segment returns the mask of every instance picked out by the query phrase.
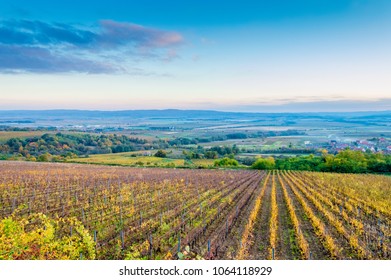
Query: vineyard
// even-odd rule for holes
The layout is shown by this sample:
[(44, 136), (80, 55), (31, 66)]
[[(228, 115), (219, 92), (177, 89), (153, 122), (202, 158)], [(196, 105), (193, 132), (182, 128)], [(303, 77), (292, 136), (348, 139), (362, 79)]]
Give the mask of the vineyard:
[[(0, 258), (30, 258), (26, 255), (19, 254), (12, 248), (5, 252), (6, 244), (14, 237), (4, 234), (11, 219), (23, 219), (23, 231), (33, 230), (39, 214), (59, 222), (59, 230), (51, 235), (68, 237), (67, 251), (72, 244), (72, 236), (80, 235), (84, 241), (90, 240), (93, 248), (86, 251), (80, 250), (75, 256), (81, 259), (303, 259), (391, 259), (391, 177), (374, 175), (357, 175), (307, 172), (235, 170), (199, 170), (113, 167), (88, 165), (15, 162), (0, 162), (0, 220), (7, 221), (0, 229)], [(31, 248), (22, 248), (30, 252), (39, 249), (38, 244)], [(47, 230), (48, 222), (38, 234)]]

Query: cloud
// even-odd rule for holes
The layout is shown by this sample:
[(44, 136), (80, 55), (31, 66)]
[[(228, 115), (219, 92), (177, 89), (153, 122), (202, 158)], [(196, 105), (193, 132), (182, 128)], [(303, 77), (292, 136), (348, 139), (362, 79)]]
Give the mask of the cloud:
[(91, 47), (104, 49), (107, 48), (127, 46), (134, 46), (156, 48), (162, 48), (174, 46), (183, 42), (183, 37), (178, 33), (149, 28), (143, 26), (130, 23), (123, 23), (110, 20), (104, 20), (100, 21), (98, 26), (94, 28), (80, 27), (69, 24), (61, 24), (57, 23), (51, 24), (39, 21), (21, 20), (20, 21), (12, 20), (10, 21), (4, 21), (0, 22), (0, 43), (7, 44), (30, 45), (54, 45), (67, 44), (79, 47)]
[(0, 45), (0, 72), (16, 73), (23, 72), (51, 73), (70, 72), (80, 72), (94, 74), (118, 72), (123, 70), (117, 66), (80, 58), (67, 55), (55, 54), (45, 48), (37, 47), (13, 46), (8, 46)]
[(17, 21), (13, 20), (13, 21), (0, 22), (0, 43), (6, 44), (27, 45), (53, 45), (67, 43), (75, 45), (80, 45), (89, 43), (94, 40), (95, 34), (87, 30), (78, 29), (70, 25), (60, 24), (50, 24), (38, 21), (26, 21), (28, 20)]
[[(123, 72), (125, 68), (121, 65), (130, 54), (144, 59), (150, 56), (159, 57), (163, 60), (167, 60), (167, 54), (176, 54), (176, 49), (184, 40), (180, 33), (155, 29), (131, 23), (123, 23), (110, 20), (102, 20), (95, 26), (90, 27), (59, 23), (48, 23), (40, 21), (20, 20), (0, 21), (0, 71), (13, 73), (22, 72), (74, 72), (97, 73), (112, 73)], [(114, 52), (121, 60), (109, 58)]]
[(96, 43), (101, 46), (107, 45), (112, 46), (121, 46), (130, 44), (134, 44), (142, 47), (159, 48), (174, 46), (183, 42), (183, 37), (179, 33), (173, 32), (168, 32), (144, 27), (139, 25), (127, 23), (121, 23), (110, 20), (102, 20), (100, 23), (101, 30), (98, 35)]

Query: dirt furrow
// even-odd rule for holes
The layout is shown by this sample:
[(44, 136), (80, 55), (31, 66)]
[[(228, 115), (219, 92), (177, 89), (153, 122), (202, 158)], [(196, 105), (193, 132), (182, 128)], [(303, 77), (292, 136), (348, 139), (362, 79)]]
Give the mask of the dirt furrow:
[(301, 255), (300, 252), (299, 247), (296, 240), (294, 227), (290, 217), (288, 209), (284, 201), (283, 192), (280, 183), (276, 179), (276, 189), (278, 209), (279, 209), (278, 216), (278, 229), (277, 242), (276, 253), (277, 259), (291, 260), (294, 259), (300, 259)]
[(270, 243), (269, 237), (270, 231), (269, 220), (271, 216), (271, 195), (272, 181), (270, 177), (267, 183), (267, 185), (259, 214), (256, 219), (254, 226), (253, 233), (254, 239), (253, 237), (254, 244), (249, 251), (248, 259), (257, 260), (264, 259), (268, 259), (268, 254), (269, 254), (268, 250)]
[(290, 184), (286, 179), (284, 175), (281, 177), (286, 187), (288, 194), (290, 197), (294, 206), (297, 217), (300, 223), (303, 234), (309, 245), (309, 249), (311, 253), (311, 259), (319, 260), (330, 259), (331, 255), (327, 249), (323, 245), (321, 241), (317, 235), (316, 235), (314, 227), (309, 219), (297, 198), (291, 189)]

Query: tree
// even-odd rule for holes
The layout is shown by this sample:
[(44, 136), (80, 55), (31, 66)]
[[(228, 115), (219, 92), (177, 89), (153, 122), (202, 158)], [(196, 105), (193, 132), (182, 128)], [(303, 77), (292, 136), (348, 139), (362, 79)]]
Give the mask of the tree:
[(38, 157), (38, 161), (41, 162), (46, 162), (51, 161), (52, 157), (51, 154), (47, 153), (43, 154)]
[(324, 166), (327, 172), (328, 171), (346, 173), (362, 173), (367, 171), (368, 164), (364, 154), (360, 151), (353, 151), (349, 149), (341, 151), (334, 157), (329, 156), (325, 158), (325, 162)]
[(154, 156), (157, 157), (163, 158), (167, 157), (167, 155), (166, 151), (162, 150), (158, 150), (155, 154)]
[(240, 165), (239, 164), (237, 160), (229, 158), (225, 157), (225, 158), (219, 160), (215, 160), (214, 162), (214, 166), (219, 167), (232, 167)]
[(205, 152), (205, 158), (210, 159), (217, 159), (218, 157), (218, 153), (215, 151), (209, 151)]
[(270, 157), (266, 158), (259, 158), (253, 163), (251, 167), (254, 169), (266, 170), (270, 170), (275, 168), (275, 161), (273, 157)]
[(244, 158), (243, 158), (239, 161), (243, 164), (247, 166), (250, 166), (255, 163), (256, 159), (252, 157), (246, 157)]

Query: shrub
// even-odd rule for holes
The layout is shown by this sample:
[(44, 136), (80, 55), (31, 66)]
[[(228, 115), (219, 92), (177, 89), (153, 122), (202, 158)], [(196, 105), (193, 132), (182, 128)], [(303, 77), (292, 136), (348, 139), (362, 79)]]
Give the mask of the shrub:
[(253, 163), (251, 167), (254, 169), (269, 170), (274, 169), (275, 165), (275, 161), (273, 157), (270, 157), (266, 158), (259, 158)]
[(217, 160), (214, 161), (214, 166), (219, 167), (229, 167), (238, 166), (239, 164), (237, 160), (229, 158), (225, 157), (225, 158)]
[(167, 155), (166, 151), (162, 150), (158, 150), (155, 154), (154, 156), (156, 157), (165, 158)]
[(23, 218), (12, 215), (0, 221), (0, 260), (53, 260), (58, 259), (62, 260), (71, 259), (95, 259), (95, 244), (88, 232), (77, 218), (62, 218), (52, 219), (41, 213), (37, 214), (33, 214)]

